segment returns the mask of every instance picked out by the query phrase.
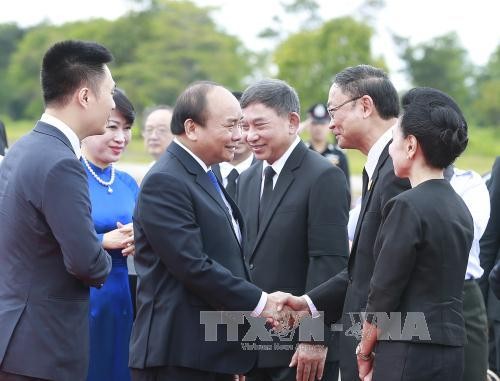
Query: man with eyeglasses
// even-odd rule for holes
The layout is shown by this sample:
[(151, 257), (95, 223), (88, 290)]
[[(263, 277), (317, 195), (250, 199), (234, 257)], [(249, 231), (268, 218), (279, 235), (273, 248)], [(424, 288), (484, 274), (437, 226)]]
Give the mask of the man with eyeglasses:
[(145, 146), (149, 154), (153, 157), (155, 162), (163, 154), (168, 146), (172, 141), (173, 137), (170, 126), (172, 117), (172, 110), (170, 106), (162, 105), (158, 105), (146, 110), (144, 114), (144, 126), (142, 131), (142, 135), (144, 139)]
[(363, 187), (361, 208), (347, 267), (345, 270), (301, 297), (288, 298), (286, 302), (294, 309), (309, 310), (313, 316), (319, 311), (325, 311), (325, 323), (342, 323), (343, 331), (340, 336), (340, 365), (342, 381), (350, 381), (359, 380), (357, 362), (357, 357), (366, 361), (371, 361), (372, 355), (356, 348), (361, 334), (360, 315), (366, 308), (370, 281), (374, 267), (373, 247), (381, 221), (382, 211), (386, 202), (399, 193), (411, 187), (408, 181), (399, 179), (394, 175), (393, 164), (388, 153), (388, 147), (392, 137), (392, 128), (397, 123), (399, 112), (398, 94), (387, 76), (382, 70), (366, 65), (359, 65), (354, 67), (350, 67), (337, 74), (330, 89), (327, 107), (331, 119), (330, 128), (334, 133), (341, 148), (357, 149), (368, 157), (363, 172)]

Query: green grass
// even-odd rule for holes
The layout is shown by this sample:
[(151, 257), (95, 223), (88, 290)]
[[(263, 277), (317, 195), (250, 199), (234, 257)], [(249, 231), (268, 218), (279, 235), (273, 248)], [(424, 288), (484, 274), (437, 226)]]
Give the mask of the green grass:
[[(457, 161), (457, 167), (464, 169), (472, 169), (481, 174), (490, 171), (496, 156), (500, 155), (500, 127), (483, 128), (471, 127), (469, 136), (470, 140), (467, 148), (463, 155)], [(122, 158), (121, 162), (136, 163), (149, 163), (152, 159), (145, 151), (142, 139), (140, 135), (137, 127), (134, 127), (133, 137)], [(34, 126), (34, 121), (25, 121), (27, 120), (13, 121), (1, 115), (0, 118), (6, 124), (9, 145), (11, 145)], [(353, 175), (360, 175), (366, 160), (365, 156), (356, 150), (345, 150), (349, 161), (350, 170)], [(303, 139), (307, 141), (307, 134), (302, 134)]]

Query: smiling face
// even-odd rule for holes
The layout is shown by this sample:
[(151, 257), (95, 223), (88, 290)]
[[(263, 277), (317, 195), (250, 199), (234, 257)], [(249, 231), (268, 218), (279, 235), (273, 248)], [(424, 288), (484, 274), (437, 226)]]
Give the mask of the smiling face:
[(194, 135), (196, 139), (196, 144), (193, 148), (198, 157), (204, 161), (207, 166), (226, 161), (232, 161), (238, 144), (241, 138), (241, 134), (239, 124), (242, 117), (241, 109), (238, 101), (229, 91), (222, 87), (216, 86), (206, 94), (206, 108), (205, 113), (206, 117), (205, 126), (195, 125)]
[(335, 83), (330, 88), (327, 108), (328, 108), (331, 118), (329, 127), (336, 137), (338, 144), (341, 148), (349, 148), (360, 149), (360, 142), (364, 142), (365, 134), (361, 124), (363, 117), (362, 109), (359, 98), (355, 99), (349, 95), (344, 93)]
[(118, 110), (112, 110), (104, 135), (98, 135), (90, 136), (83, 140), (82, 143), (85, 155), (88, 159), (98, 166), (103, 168), (119, 160), (125, 148), (129, 143), (131, 136), (131, 126)]
[(244, 118), (242, 122), (243, 131), (247, 134), (247, 142), (258, 160), (266, 160), (271, 165), (283, 155), (293, 142), (295, 138), (300, 120), (298, 114), (293, 112), (286, 115), (281, 116), (274, 110), (260, 103), (252, 103), (243, 109)]

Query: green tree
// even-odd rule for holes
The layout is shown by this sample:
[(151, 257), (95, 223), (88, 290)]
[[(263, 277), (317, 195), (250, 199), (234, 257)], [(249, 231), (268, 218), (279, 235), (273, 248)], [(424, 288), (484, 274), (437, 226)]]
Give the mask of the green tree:
[(487, 64), (482, 70), (477, 80), (477, 95), (473, 105), (474, 115), (479, 125), (488, 126), (495, 126), (500, 129), (500, 45), (498, 45), (496, 49), (491, 55)]
[(370, 64), (380, 67), (385, 68), (384, 60), (374, 57), (371, 51), (370, 41), (373, 35), (372, 27), (361, 21), (357, 21), (350, 17), (343, 17), (328, 21), (318, 28), (304, 31), (293, 34), (279, 45), (274, 54), (274, 60), (278, 68), (278, 77), (290, 83), (297, 91), (301, 99), (301, 104), (305, 107), (317, 102), (326, 102), (328, 91), (336, 73), (348, 66), (360, 64)]
[(150, 5), (142, 11), (132, 12), (114, 21), (98, 19), (82, 22), (67, 23), (61, 26), (42, 24), (27, 30), (10, 57), (5, 77), (9, 87), (16, 90), (7, 93), (8, 99), (2, 104), (0, 99), (0, 111), (4, 105), (13, 118), (36, 118), (43, 108), (39, 82), (39, 73), (41, 60), (46, 49), (56, 41), (70, 38), (75, 39), (94, 40), (108, 47), (115, 57), (115, 61), (111, 65), (113, 76), (118, 86), (123, 88), (131, 98), (138, 111), (151, 104), (160, 103), (173, 104), (180, 92), (190, 83), (197, 80), (209, 80), (218, 82), (233, 90), (241, 90), (245, 80), (251, 72), (249, 54), (237, 38), (220, 31), (210, 16), (211, 8), (202, 8), (189, 1), (156, 0), (143, 2)]
[(395, 40), (400, 49), (400, 56), (405, 63), (407, 72), (414, 86), (428, 86), (436, 88), (447, 93), (455, 99), (463, 109), (467, 110), (469, 104), (471, 99), (471, 83), (473, 72), (473, 66), (469, 60), (467, 51), (463, 48), (459, 39), (455, 32), (451, 32), (428, 41), (412, 46), (408, 39), (396, 37)]
[(7, 71), (12, 55), (16, 50), (17, 45), (24, 35), (24, 31), (15, 24), (11, 23), (6, 24), (0, 24), (0, 101), (0, 113), (7, 113), (7, 107), (8, 95), (15, 89), (10, 89), (9, 86)]
[[(220, 31), (210, 16), (210, 8), (199, 8), (191, 2), (163, 1), (144, 13), (133, 16), (131, 22), (144, 30), (144, 34), (131, 53), (131, 59), (112, 72), (120, 86), (124, 87), (134, 99), (142, 106), (158, 103), (172, 104), (181, 91), (190, 83), (197, 80), (210, 80), (218, 82), (233, 90), (239, 90), (243, 87), (244, 79), (251, 71), (249, 64), (249, 52), (243, 49), (241, 42), (236, 38)], [(144, 21), (140, 22), (134, 18), (140, 18)]]

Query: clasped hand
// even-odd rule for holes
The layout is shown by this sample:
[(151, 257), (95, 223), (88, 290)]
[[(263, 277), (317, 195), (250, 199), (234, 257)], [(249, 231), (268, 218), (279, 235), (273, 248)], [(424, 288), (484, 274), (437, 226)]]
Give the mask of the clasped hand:
[(134, 238), (133, 223), (129, 223), (124, 225), (117, 221), (117, 228), (103, 235), (103, 240), (102, 244), (105, 249), (122, 249), (122, 256), (134, 255), (135, 251)]
[[(261, 315), (266, 318), (276, 332), (281, 332), (297, 328), (303, 318), (310, 315), (309, 307), (305, 298), (294, 296), (288, 293), (280, 292), (276, 292), (268, 295), (268, 299), (265, 307)], [(327, 347), (323, 345), (304, 343), (300, 343), (297, 347), (296, 351), (291, 360), (290, 367), (297, 367), (296, 381), (309, 381), (320, 380), (323, 374), (327, 351)]]

